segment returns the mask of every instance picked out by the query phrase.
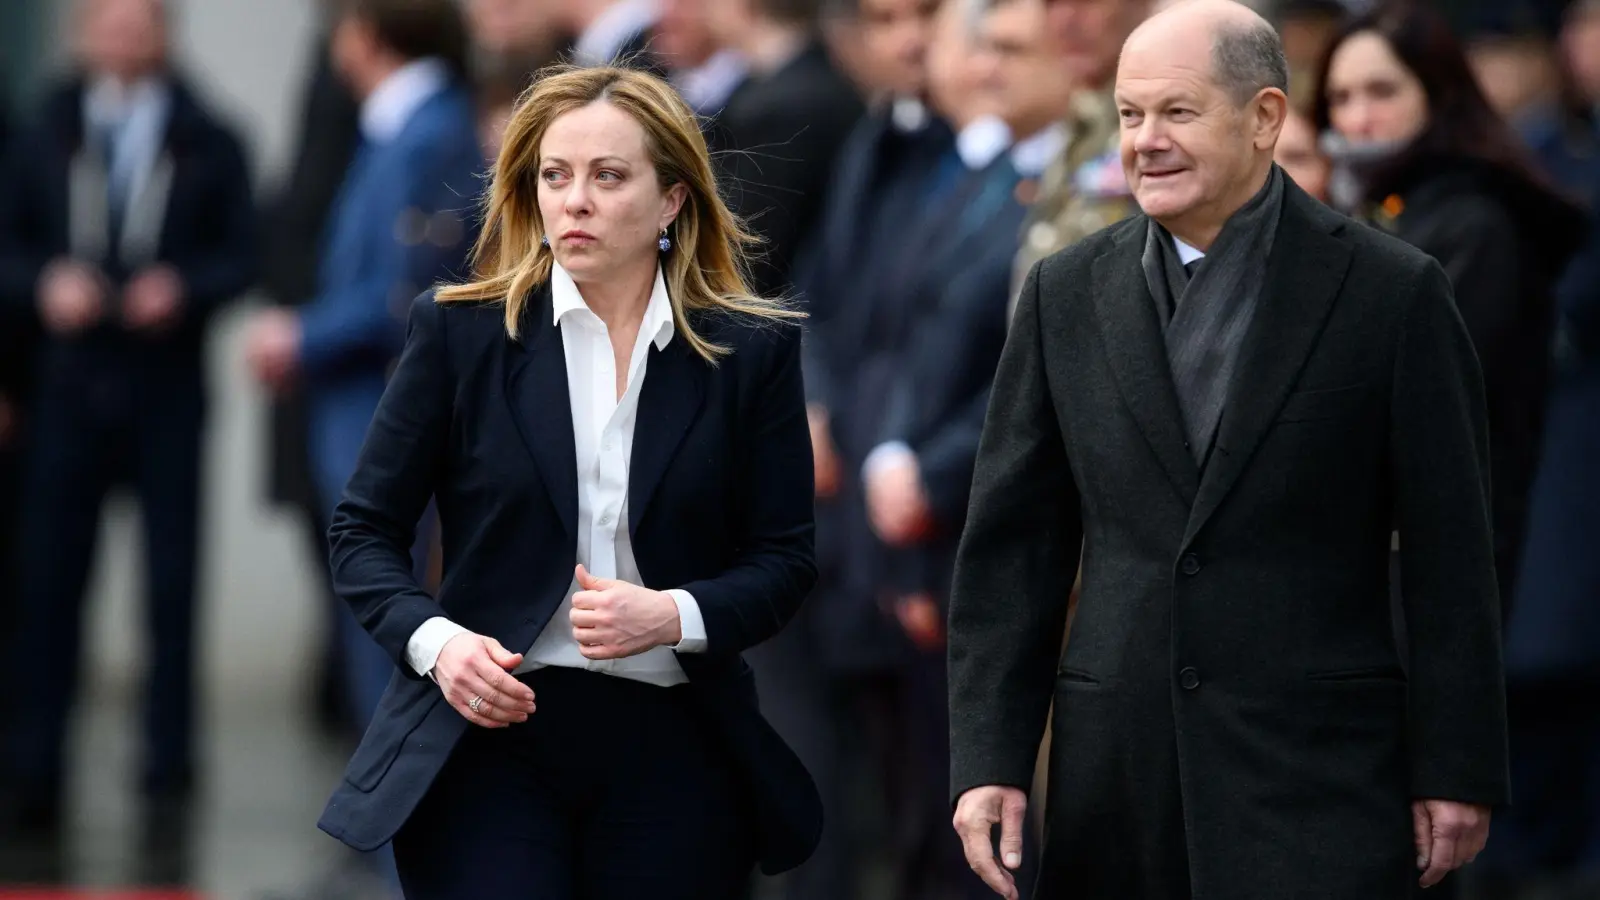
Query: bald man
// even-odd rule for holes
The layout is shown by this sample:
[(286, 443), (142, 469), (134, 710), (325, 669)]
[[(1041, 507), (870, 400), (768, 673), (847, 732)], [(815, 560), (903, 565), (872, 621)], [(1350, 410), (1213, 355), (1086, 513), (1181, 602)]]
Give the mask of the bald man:
[[(1116, 80), (1122, 164), (1142, 213), (1041, 261), (1029, 273), (995, 382), (955, 573), (948, 627), (955, 823), (971, 864), (999, 894), (1014, 898), (1027, 787), (1052, 703), (1048, 828), (1035, 897), (1081, 900), (1398, 900), (1439, 882), (1484, 847), (1492, 807), (1507, 800), (1506, 729), (1489, 511), (1483, 381), (1441, 268), (1419, 252), (1334, 214), (1303, 193), (1271, 160), (1286, 113), (1286, 64), (1277, 34), (1252, 11), (1224, 0), (1187, 0), (1147, 21), (1125, 43)], [(1407, 640), (1399, 647), (1392, 627), (1386, 558), (1398, 529)], [(1065, 654), (1058, 643), (1081, 556), (1082, 594)]]

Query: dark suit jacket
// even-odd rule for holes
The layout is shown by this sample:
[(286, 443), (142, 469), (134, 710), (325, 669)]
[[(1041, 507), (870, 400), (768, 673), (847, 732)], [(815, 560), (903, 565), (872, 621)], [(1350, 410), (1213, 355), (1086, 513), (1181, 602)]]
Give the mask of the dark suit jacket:
[[(1209, 464), (1200, 472), (1188, 453), (1154, 306), (1140, 266), (1147, 219), (1139, 215), (1046, 259), (1029, 274), (996, 379), (956, 572), (950, 619), (952, 786), (1030, 785), (1040, 738), (1053, 701), (1049, 823), (1039, 894), (1093, 898), (1221, 898), (1410, 898), (1417, 878), (1409, 805), (1414, 797), (1500, 804), (1508, 799), (1505, 709), (1490, 524), (1484, 387), (1469, 339), (1439, 265), (1405, 244), (1335, 215), (1291, 185), (1253, 323)], [(1409, 672), (1394, 641), (1387, 581), (1391, 529), (1400, 529)], [(1060, 643), (1082, 542), (1083, 590), (1064, 658)]]
[(726, 152), (720, 154), (729, 205), (764, 242), (753, 270), (755, 291), (765, 297), (789, 293), (791, 272), (801, 240), (816, 228), (838, 152), (864, 108), (853, 84), (835, 67), (821, 42), (812, 42), (800, 55), (773, 73), (747, 79), (730, 98), (716, 122)]
[[(175, 77), (163, 151), (172, 164), (172, 182), (155, 244), (154, 261), (174, 267), (182, 279), (186, 293), (181, 321), (158, 336), (136, 335), (123, 328), (115, 314), (70, 341), (45, 337), (43, 364), (119, 366), (132, 378), (175, 378), (198, 391), (202, 376), (203, 331), (215, 310), (253, 285), (257, 271), (257, 226), (249, 173), (238, 137), (198, 102), (181, 77)], [(6, 170), (0, 174), (0, 302), (8, 303), (19, 316), (32, 317), (37, 306), (37, 281), (49, 262), (72, 252), (73, 209), (70, 200), (73, 162), (84, 148), (83, 78), (74, 76), (47, 95), (37, 116), (19, 133)], [(115, 258), (83, 260), (102, 269), (115, 286), (134, 274)]]
[(939, 220), (937, 241), (922, 254), (927, 264), (913, 291), (922, 297), (883, 420), (879, 442), (903, 442), (915, 453), (934, 521), (933, 533), (915, 547), (889, 550), (889, 577), (898, 593), (927, 592), (943, 603), (947, 596), (957, 542), (965, 521), (974, 466), (996, 366), (1006, 339), (1012, 274), (1024, 209), (1014, 198), (1019, 177), (1008, 158), (999, 159), (977, 177), (978, 187), (962, 204), (961, 212)]
[[(576, 558), (577, 478), (561, 333), (551, 322), (551, 296), (547, 286), (531, 296), (520, 344), (506, 339), (499, 306), (436, 305), (427, 293), (413, 304), (406, 348), (377, 412), (359, 463), (333, 518), (330, 534), (335, 588), (399, 668), (320, 823), (324, 830), (361, 850), (390, 840), (425, 792), (469, 724), (403, 661), (411, 633), (432, 616), (443, 616), (512, 647), (529, 647), (562, 602)], [(733, 352), (711, 367), (680, 337), (650, 355), (634, 440), (628, 503), (633, 547), (645, 586), (692, 592), (704, 617), (709, 651), (678, 656), (711, 729), (726, 741), (752, 793), (763, 868), (776, 873), (805, 861), (821, 832), (821, 803), (804, 767), (761, 716), (742, 651), (777, 633), (796, 611), (814, 581), (811, 459), (796, 330), (697, 314), (696, 330)], [(438, 598), (423, 593), (412, 576), (410, 552), (414, 526), (431, 496), (436, 500), (443, 533), (444, 571)]]

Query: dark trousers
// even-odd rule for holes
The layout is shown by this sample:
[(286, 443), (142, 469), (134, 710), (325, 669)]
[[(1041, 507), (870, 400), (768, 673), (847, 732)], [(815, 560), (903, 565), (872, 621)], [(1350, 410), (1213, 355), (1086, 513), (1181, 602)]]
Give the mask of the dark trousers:
[(153, 387), (123, 373), (88, 373), (68, 369), (47, 380), (38, 402), (28, 464), (19, 535), (19, 624), (11, 658), (17, 667), (10, 683), (29, 686), (18, 693), (12, 736), (12, 773), (27, 791), (58, 792), (63, 770), (66, 729), (77, 688), (86, 584), (94, 556), (104, 499), (115, 484), (130, 484), (138, 496), (143, 522), (148, 653), (143, 783), (152, 792), (187, 788), (193, 763), (195, 588), (197, 562), (202, 410), (199, 376)]
[(392, 845), (407, 900), (454, 900), (466, 897), (493, 897), (499, 900), (676, 900), (732, 900), (743, 895), (754, 867), (749, 810), (727, 754), (702, 723), (687, 687), (666, 688), (582, 670), (547, 667), (519, 677), (535, 690), (537, 710), (527, 722), (504, 729), (471, 728)]

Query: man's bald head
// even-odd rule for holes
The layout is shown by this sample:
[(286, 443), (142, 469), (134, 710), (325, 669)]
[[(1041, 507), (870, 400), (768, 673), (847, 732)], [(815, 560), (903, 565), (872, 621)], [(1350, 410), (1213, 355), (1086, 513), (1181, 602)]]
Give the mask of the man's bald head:
[(1210, 61), (1216, 83), (1241, 107), (1266, 87), (1288, 93), (1289, 68), (1280, 37), (1268, 21), (1248, 7), (1233, 0), (1178, 0), (1150, 18), (1131, 34), (1123, 49), (1124, 55), (1135, 51), (1172, 52), (1175, 48), (1192, 55), (1199, 45), (1193, 39), (1196, 34), (1209, 35)]

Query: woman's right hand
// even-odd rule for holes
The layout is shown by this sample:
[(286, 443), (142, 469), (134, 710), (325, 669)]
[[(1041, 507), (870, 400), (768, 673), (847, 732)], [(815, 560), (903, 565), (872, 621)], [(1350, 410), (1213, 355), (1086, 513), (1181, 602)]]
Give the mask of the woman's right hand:
[[(524, 722), (535, 710), (535, 695), (531, 688), (509, 674), (522, 660), (522, 655), (508, 652), (495, 638), (465, 632), (452, 638), (440, 652), (432, 673), (451, 706), (471, 723), (488, 728), (503, 728), (510, 724)], [(475, 697), (482, 697), (475, 712), (470, 705)]]

